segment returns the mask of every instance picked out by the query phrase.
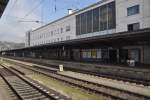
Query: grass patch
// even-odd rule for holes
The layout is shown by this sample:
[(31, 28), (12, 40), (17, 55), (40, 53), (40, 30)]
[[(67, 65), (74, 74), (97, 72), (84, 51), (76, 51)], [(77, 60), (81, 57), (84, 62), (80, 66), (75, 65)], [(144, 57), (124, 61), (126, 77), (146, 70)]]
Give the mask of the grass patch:
[(59, 91), (61, 93), (66, 95), (70, 97), (74, 100), (108, 100), (108, 98), (104, 97), (104, 96), (93, 93), (89, 93), (89, 92), (77, 87), (75, 87), (65, 83), (58, 80), (56, 80), (52, 78), (48, 77), (44, 75), (39, 74), (35, 74), (33, 75), (29, 75), (27, 76), (35, 80), (40, 82), (44, 85), (55, 90)]

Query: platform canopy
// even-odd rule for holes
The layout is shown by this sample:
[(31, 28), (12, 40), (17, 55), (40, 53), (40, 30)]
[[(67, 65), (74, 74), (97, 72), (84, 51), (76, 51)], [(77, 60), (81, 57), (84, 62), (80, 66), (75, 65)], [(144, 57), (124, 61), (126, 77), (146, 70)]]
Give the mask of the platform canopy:
[(0, 52), (14, 51), (31, 50), (33, 50), (41, 48), (51, 47), (68, 46), (75, 47), (75, 46), (79, 47), (80, 46), (84, 46), (88, 44), (88, 45), (95, 44), (102, 45), (115, 46), (119, 46), (117, 47), (128, 45), (128, 46), (131, 45), (141, 45), (150, 44), (150, 28), (146, 28), (148, 29), (143, 29), (129, 32), (129, 31), (117, 33), (111, 34), (109, 34), (98, 36), (85, 38), (77, 39), (70, 40), (57, 42), (55, 43), (50, 43), (42, 45), (28, 47), (17, 49), (2, 51)]
[(9, 1), (10, 0), (0, 0), (0, 17), (1, 17)]

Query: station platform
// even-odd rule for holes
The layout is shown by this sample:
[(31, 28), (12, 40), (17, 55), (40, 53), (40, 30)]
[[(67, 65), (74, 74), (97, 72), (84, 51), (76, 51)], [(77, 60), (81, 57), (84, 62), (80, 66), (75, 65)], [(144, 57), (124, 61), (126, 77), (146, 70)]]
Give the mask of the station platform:
[(141, 80), (145, 80), (150, 82), (150, 68), (139, 68), (135, 66), (136, 67), (125, 67), (114, 65), (108, 65), (94, 64), (79, 62), (64, 61), (56, 60), (40, 59), (27, 58), (19, 57), (10, 57), (11, 59), (20, 60), (28, 62), (37, 63), (35, 64), (40, 64), (48, 66), (54, 66), (58, 68), (59, 65), (63, 65), (64, 67), (64, 69), (68, 69), (81, 70), (87, 72), (87, 73), (90, 72), (98, 73), (106, 75), (111, 75), (115, 76), (124, 77), (132, 79), (132, 78), (134, 79)]

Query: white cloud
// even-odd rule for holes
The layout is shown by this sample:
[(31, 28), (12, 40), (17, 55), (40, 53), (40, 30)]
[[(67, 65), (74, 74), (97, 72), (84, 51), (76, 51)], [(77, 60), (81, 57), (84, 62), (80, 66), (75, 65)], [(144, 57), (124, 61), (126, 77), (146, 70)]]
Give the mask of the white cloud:
[(21, 19), (19, 18), (24, 18), (25, 15), (36, 5), (37, 5), (38, 2), (35, 2), (35, 0), (17, 0), (17, 3), (14, 6), (14, 3), (16, 0), (10, 0), (8, 5), (1, 19), (0, 20), (0, 41), (7, 41), (20, 42), (24, 42), (25, 38), (25, 35), (26, 31), (31, 30), (29, 29), (34, 29), (40, 26), (40, 24), (27, 22), (20, 22), (20, 20), (26, 21), (27, 20), (39, 20), (40, 18), (40, 13), (39, 15), (38, 10), (30, 14), (29, 16), (25, 17), (25, 19)]

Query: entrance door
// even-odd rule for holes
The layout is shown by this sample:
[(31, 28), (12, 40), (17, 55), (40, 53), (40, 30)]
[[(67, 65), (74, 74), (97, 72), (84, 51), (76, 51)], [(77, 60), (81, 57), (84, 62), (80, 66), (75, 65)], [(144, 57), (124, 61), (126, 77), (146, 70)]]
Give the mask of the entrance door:
[(112, 50), (114, 49), (110, 50), (109, 51), (109, 59), (110, 63), (117, 63), (117, 50)]
[(70, 60), (74, 60), (73, 54), (74, 56), (73, 52), (74, 53), (71, 49), (70, 52)]
[(126, 64), (126, 63), (128, 59), (128, 50), (126, 49), (121, 49), (120, 52), (119, 56), (120, 54), (120, 63)]

